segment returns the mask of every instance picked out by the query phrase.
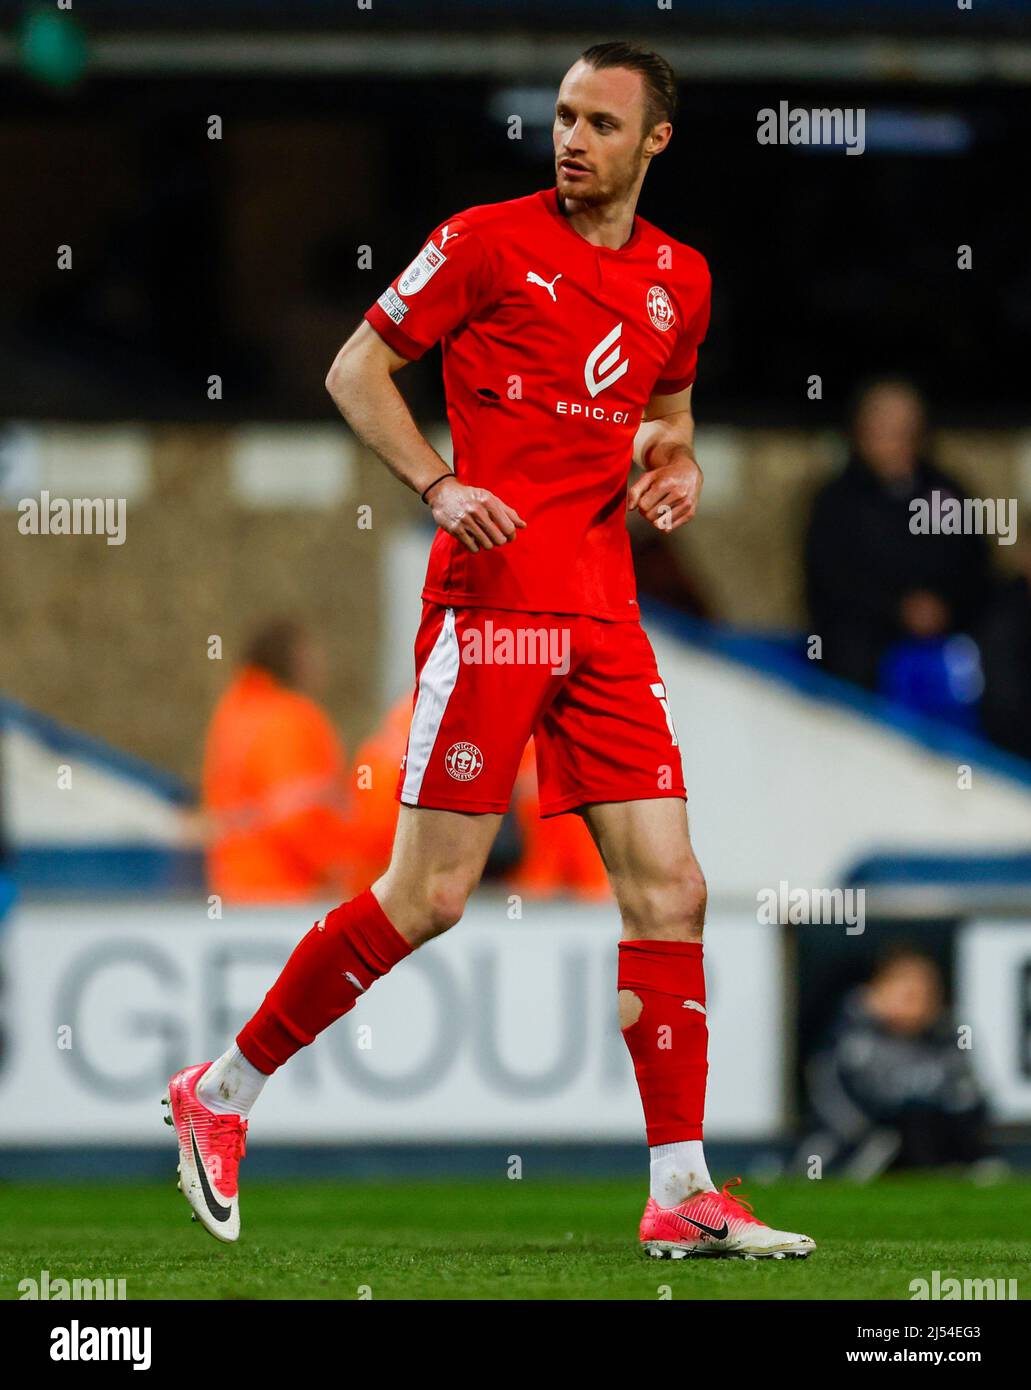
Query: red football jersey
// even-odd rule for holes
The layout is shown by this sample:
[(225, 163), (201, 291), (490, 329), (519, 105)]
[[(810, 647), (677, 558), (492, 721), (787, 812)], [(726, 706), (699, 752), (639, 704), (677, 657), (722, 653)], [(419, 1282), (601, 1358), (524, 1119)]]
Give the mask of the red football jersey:
[(710, 312), (710, 276), (705, 258), (637, 215), (629, 241), (618, 250), (594, 246), (576, 232), (561, 212), (554, 187), (519, 199), (471, 208), (439, 225), (415, 259), (365, 314), (367, 321), (396, 352), (414, 361), (441, 339), (444, 381), (456, 476), (464, 483), (489, 489), (528, 523), (508, 545), (474, 553), (441, 529), (433, 540), (423, 597), (450, 605), (582, 614), (610, 620), (636, 619), (639, 613), (624, 510), (633, 440), (651, 395), (681, 391), (695, 380), (698, 346), (705, 336)]

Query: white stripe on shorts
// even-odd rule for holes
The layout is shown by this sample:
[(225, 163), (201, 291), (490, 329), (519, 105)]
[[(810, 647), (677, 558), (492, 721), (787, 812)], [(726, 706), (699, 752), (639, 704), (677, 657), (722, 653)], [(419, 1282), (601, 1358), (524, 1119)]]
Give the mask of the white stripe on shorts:
[(441, 631), (420, 675), (418, 693), (409, 736), (406, 772), (401, 798), (404, 804), (417, 805), (422, 783), (447, 705), (456, 685), (460, 664), (459, 646), (455, 626), (455, 609), (448, 607), (446, 611)]

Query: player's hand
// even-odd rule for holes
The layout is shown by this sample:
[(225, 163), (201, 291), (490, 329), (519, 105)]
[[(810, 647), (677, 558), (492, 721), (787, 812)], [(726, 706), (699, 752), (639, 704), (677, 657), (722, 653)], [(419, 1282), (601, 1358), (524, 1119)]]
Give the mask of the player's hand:
[(433, 492), (429, 500), (431, 513), (437, 525), (460, 541), (474, 554), (481, 549), (489, 550), (513, 541), (518, 529), (523, 528), (526, 524), (516, 511), (487, 490), (465, 485), (458, 481), (446, 478)]
[(671, 531), (693, 517), (697, 509), (703, 480), (702, 471), (694, 458), (685, 454), (675, 461), (646, 472), (631, 486), (628, 495), (628, 511), (636, 510), (658, 530)]

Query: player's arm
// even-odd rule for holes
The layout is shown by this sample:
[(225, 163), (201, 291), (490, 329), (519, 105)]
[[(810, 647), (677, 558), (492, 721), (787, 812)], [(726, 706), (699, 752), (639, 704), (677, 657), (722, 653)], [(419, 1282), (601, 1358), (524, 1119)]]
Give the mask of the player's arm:
[(418, 429), (405, 402), (391, 378), (409, 359), (395, 352), (365, 320), (337, 354), (326, 379), (326, 387), (339, 410), (356, 435), (381, 458), (394, 475), (419, 495), (442, 476), (425, 499), (437, 525), (463, 542), (471, 552), (502, 545), (514, 538), (517, 528), (526, 525), (514, 510), (487, 490), (461, 484)]
[(644, 471), (628, 491), (628, 510), (637, 510), (658, 529), (670, 531), (693, 517), (697, 508), (703, 477), (694, 453), (694, 419), (691, 406), (692, 385), (681, 391), (670, 394), (655, 394), (651, 397), (634, 440), (633, 459)]

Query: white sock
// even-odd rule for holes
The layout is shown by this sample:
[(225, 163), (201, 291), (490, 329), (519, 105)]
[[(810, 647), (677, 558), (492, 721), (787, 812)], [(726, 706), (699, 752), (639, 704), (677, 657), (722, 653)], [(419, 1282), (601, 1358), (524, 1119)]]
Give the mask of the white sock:
[(650, 1147), (650, 1194), (660, 1207), (676, 1207), (699, 1191), (716, 1191), (715, 1187), (709, 1174), (704, 1156), (702, 1141), (686, 1141)]
[(246, 1118), (268, 1077), (251, 1064), (235, 1044), (218, 1059), (212, 1063), (197, 1085), (198, 1096), (209, 1109), (219, 1114), (234, 1114)]

